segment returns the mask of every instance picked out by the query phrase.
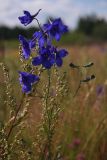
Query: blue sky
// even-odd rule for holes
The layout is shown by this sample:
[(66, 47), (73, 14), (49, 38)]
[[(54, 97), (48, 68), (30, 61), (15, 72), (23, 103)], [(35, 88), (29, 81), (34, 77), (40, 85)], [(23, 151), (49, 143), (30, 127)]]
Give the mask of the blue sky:
[(0, 0), (0, 25), (3, 24), (5, 24), (11, 26), (20, 25), (20, 23), (17, 17), (21, 15), (23, 15), (23, 10), (28, 10), (33, 14), (38, 11), (38, 9), (42, 8), (42, 10), (38, 16), (39, 20), (40, 20), (41, 24), (45, 22), (47, 17), (49, 16), (56, 17), (61, 17), (64, 21), (70, 28), (74, 28), (76, 25), (79, 17), (84, 15), (88, 15), (94, 13), (98, 15), (99, 17), (103, 17), (107, 19), (107, 0)]

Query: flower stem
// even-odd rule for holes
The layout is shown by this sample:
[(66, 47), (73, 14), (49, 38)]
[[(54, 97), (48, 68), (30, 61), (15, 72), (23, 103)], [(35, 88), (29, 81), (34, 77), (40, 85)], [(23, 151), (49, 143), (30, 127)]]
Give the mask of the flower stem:
[(51, 71), (49, 70), (47, 71), (48, 77), (48, 83), (46, 92), (45, 101), (45, 109), (44, 118), (46, 125), (45, 123), (44, 131), (46, 126), (46, 141), (44, 146), (43, 149), (42, 153), (40, 157), (42, 157), (39, 159), (44, 160), (51, 160), (52, 159), (51, 146), (51, 138), (52, 140), (51, 131), (51, 118), (49, 104), (50, 93), (51, 79)]

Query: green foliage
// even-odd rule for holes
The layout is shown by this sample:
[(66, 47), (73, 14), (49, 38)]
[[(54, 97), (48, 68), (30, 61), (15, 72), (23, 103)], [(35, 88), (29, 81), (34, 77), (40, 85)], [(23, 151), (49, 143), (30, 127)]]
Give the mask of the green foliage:
[(23, 34), (24, 36), (28, 38), (31, 37), (35, 30), (36, 31), (37, 29), (38, 28), (35, 29), (35, 27), (33, 27), (25, 29), (21, 27), (18, 27), (10, 28), (6, 26), (0, 26), (0, 40), (3, 40), (16, 39), (18, 38), (19, 34)]
[(80, 44), (80, 45), (88, 42), (89, 40), (89, 38), (83, 33), (78, 32), (74, 31), (72, 31), (72, 32), (63, 36), (61, 42), (59, 43), (64, 45), (65, 43), (65, 45), (76, 44)]
[(101, 23), (101, 24), (95, 26), (95, 28), (93, 30), (93, 37), (97, 40), (102, 41), (106, 41), (107, 39), (107, 24), (105, 24)]
[[(90, 15), (88, 16), (80, 17), (79, 21), (78, 19), (77, 27), (68, 34), (63, 36), (63, 38), (60, 43), (63, 44), (81, 44), (93, 42), (102, 42), (107, 41), (107, 24), (106, 20), (102, 18), (98, 18), (96, 15)], [(24, 36), (28, 38), (32, 36), (35, 30), (35, 27), (28, 28), (28, 27), (25, 29), (20, 27), (10, 28), (6, 26), (1, 26), (0, 29), (0, 40), (11, 40), (9, 39), (13, 40), (18, 38), (18, 35), (23, 33)], [(52, 19), (54, 18), (49, 18)], [(36, 29), (37, 31), (37, 28)], [(27, 34), (28, 33), (30, 34)]]
[[(106, 68), (107, 60), (107, 54), (106, 45), (100, 46), (82, 46), (68, 47), (70, 53), (68, 57), (65, 61), (64, 68), (59, 72), (53, 69), (51, 75), (55, 77), (51, 81), (50, 94), (54, 95), (53, 89), (56, 81), (59, 86), (57, 90), (61, 90), (58, 96), (58, 102), (61, 101), (61, 110), (63, 107), (63, 111), (59, 113), (59, 120), (54, 122), (54, 118), (51, 122), (55, 124), (55, 130), (52, 142), (52, 152), (56, 153), (53, 157), (57, 157), (70, 160), (75, 160), (77, 156), (81, 156), (84, 155), (86, 160), (97, 160), (106, 159), (107, 155), (106, 148), (107, 150), (107, 125), (107, 101), (106, 103), (107, 95), (107, 72)], [(42, 121), (39, 116), (44, 115), (41, 112), (41, 104), (38, 96), (36, 101), (34, 96), (32, 99), (30, 95), (24, 98), (27, 103), (29, 105), (21, 109), (18, 115), (15, 127), (13, 130), (8, 143), (8, 146), (4, 136), (8, 133), (10, 126), (11, 128), (12, 120), (8, 122), (8, 118), (10, 114), (10, 106), (7, 107), (7, 103), (4, 104), (3, 101), (9, 100), (9, 96), (5, 94), (5, 90), (7, 90), (3, 75), (2, 69), (0, 67), (0, 77), (1, 75), (0, 84), (0, 97), (2, 96), (2, 102), (0, 98), (0, 113), (4, 111), (4, 117), (6, 122), (6, 126), (1, 125), (4, 123), (0, 123), (0, 127), (2, 127), (2, 134), (0, 131), (0, 140), (1, 144), (5, 146), (4, 148), (0, 147), (0, 151), (4, 151), (5, 148), (5, 152), (12, 155), (5, 160), (15, 160), (34, 160), (37, 158), (36, 156), (40, 151), (38, 144), (42, 145), (46, 142), (46, 135), (44, 135), (49, 127), (45, 125), (45, 130), (43, 130)], [(5, 55), (5, 62), (9, 70), (10, 80), (15, 86), (16, 93), (12, 91), (12, 95), (16, 95), (17, 103), (20, 104), (21, 100), (21, 94), (17, 79), (17, 74), (15, 74), (16, 70), (21, 67), (21, 64), (15, 60), (19, 58), (14, 49), (11, 53)], [(97, 78), (93, 81), (88, 84), (82, 85), (81, 88), (75, 97), (76, 98), (72, 98), (77, 87), (82, 74), (84, 79), (86, 75), (90, 75), (92, 74), (94, 69)], [(41, 92), (44, 96), (42, 103), (46, 106), (46, 100), (45, 98), (47, 90), (47, 73), (45, 70), (41, 73), (43, 74), (42, 78), (43, 80), (41, 84), (37, 87)], [(83, 68), (79, 77), (77, 68), (71, 68), (66, 65), (73, 61), (78, 66), (89, 66), (91, 65), (90, 61), (93, 61), (95, 65), (92, 68), (88, 67)], [(52, 113), (51, 112), (53, 101), (55, 104), (55, 96), (48, 99), (49, 109), (48, 107), (48, 112)], [(96, 87), (100, 84), (104, 86), (104, 91), (99, 95), (96, 94)], [(63, 87), (60, 87), (60, 85), (64, 87), (69, 80), (67, 84), (70, 89), (66, 96), (65, 90), (66, 86), (63, 93)], [(65, 98), (61, 97), (62, 94), (65, 94)], [(67, 70), (67, 74), (62, 72)], [(48, 121), (46, 114), (45, 120)], [(30, 99), (30, 105), (27, 100)], [(11, 115), (14, 118), (13, 111)], [(46, 111), (44, 107), (44, 113)], [(2, 117), (0, 115), (0, 121)], [(5, 133), (4, 130), (6, 127)], [(101, 49), (104, 48), (104, 50)]]
[(95, 15), (91, 15), (89, 16), (81, 17), (78, 22), (77, 28), (77, 32), (78, 31), (86, 35), (96, 41), (98, 40), (105, 41), (107, 40), (107, 21), (105, 19), (101, 18), (99, 18)]

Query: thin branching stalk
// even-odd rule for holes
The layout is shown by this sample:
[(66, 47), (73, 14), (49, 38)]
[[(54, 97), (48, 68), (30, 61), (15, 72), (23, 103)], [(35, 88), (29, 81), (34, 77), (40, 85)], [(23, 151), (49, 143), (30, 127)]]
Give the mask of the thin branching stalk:
[(47, 141), (49, 142), (47, 142), (48, 146), (47, 144), (48, 150), (48, 159), (51, 160), (51, 121), (50, 112), (50, 108), (48, 111), (48, 101), (49, 97), (50, 93), (49, 95), (50, 91), (50, 86), (51, 82), (50, 84), (51, 77), (51, 73), (49, 69), (47, 72), (48, 72), (48, 88), (46, 98), (46, 109), (48, 120), (47, 124), (48, 122), (47, 126), (48, 124), (48, 130), (47, 134), (48, 132), (47, 139), (48, 137)]
[(14, 125), (16, 121), (17, 117), (18, 114), (23, 104), (24, 99), (25, 95), (24, 93), (21, 100), (21, 101), (16, 111), (12, 124), (7, 135), (7, 140), (8, 140), (11, 134), (13, 129), (14, 129)]
[[(50, 93), (51, 79), (51, 70), (47, 70), (48, 78), (48, 83), (46, 92), (45, 101), (45, 110), (44, 117), (45, 115), (44, 119), (45, 117), (45, 122), (46, 124), (44, 126), (44, 131), (46, 126), (46, 131), (47, 129), (46, 134), (47, 134), (46, 137), (47, 138), (46, 143), (43, 150), (41, 154), (41, 158), (39, 159), (43, 160), (46, 159), (47, 160), (51, 160), (51, 156), (52, 158), (51, 153), (52, 155), (51, 150), (51, 137), (52, 139), (51, 134), (51, 121), (50, 112), (49, 103)], [(48, 151), (48, 155), (46, 158), (45, 155), (46, 149)]]

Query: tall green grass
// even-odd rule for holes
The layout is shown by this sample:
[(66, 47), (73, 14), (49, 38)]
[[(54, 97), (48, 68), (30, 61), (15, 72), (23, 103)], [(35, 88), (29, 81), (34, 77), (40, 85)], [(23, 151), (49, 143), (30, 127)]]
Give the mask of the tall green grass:
[[(68, 84), (72, 93), (67, 96), (66, 103), (63, 104), (64, 108), (63, 112), (60, 114), (60, 118), (58, 123), (58, 127), (56, 129), (56, 133), (54, 137), (54, 143), (62, 146), (60, 149), (64, 160), (107, 160), (107, 136), (106, 138), (107, 132), (107, 92), (107, 68), (106, 70), (107, 62), (107, 46), (103, 45), (99, 46), (100, 45), (84, 46), (78, 46), (72, 47), (68, 46), (69, 54), (68, 58), (65, 61), (64, 70), (67, 70), (67, 77), (69, 84)], [(35, 101), (33, 100), (29, 108), (29, 112), (28, 116), (26, 120), (26, 129), (22, 133), (22, 145), (27, 144), (23, 150), (28, 150), (31, 154), (30, 156), (32, 160), (36, 159), (33, 154), (35, 151), (32, 145), (35, 140), (36, 129), (35, 127), (38, 123), (40, 121), (40, 117), (41, 109), (39, 100)], [(20, 63), (18, 60), (18, 52), (15, 48), (13, 51), (11, 48), (8, 53), (6, 49), (4, 60), (3, 60), (9, 68), (9, 72), (14, 88), (13, 94), (16, 95), (17, 102), (21, 99), (21, 94), (18, 79), (18, 75), (17, 71), (18, 71), (20, 67)], [(94, 61), (94, 65), (91, 69), (83, 70), (83, 76), (92, 74), (90, 73), (95, 73), (96, 79), (87, 84), (82, 85), (80, 89), (75, 98), (72, 98), (72, 96), (75, 92), (78, 86), (79, 80), (78, 71), (70, 68), (68, 65), (71, 62), (75, 62), (75, 64), (80, 65), (84, 64), (90, 61)], [(3, 75), (1, 70), (0, 72), (0, 112), (2, 115), (0, 118), (7, 114), (8, 110), (5, 106), (4, 102), (6, 98), (4, 92), (6, 87), (3, 81)], [(103, 91), (99, 94), (95, 91), (99, 85), (103, 86)], [(10, 49), (12, 45), (15, 45), (11, 43), (12, 42), (8, 42)]]

